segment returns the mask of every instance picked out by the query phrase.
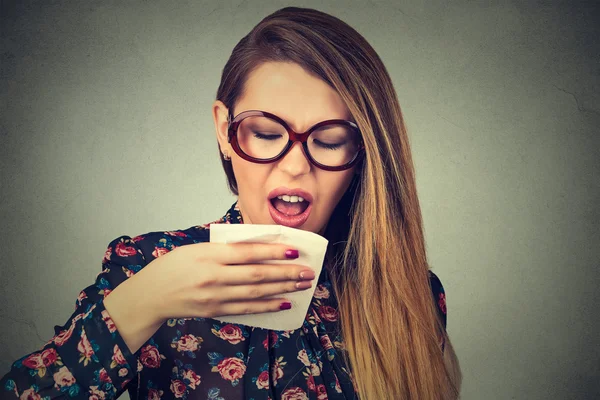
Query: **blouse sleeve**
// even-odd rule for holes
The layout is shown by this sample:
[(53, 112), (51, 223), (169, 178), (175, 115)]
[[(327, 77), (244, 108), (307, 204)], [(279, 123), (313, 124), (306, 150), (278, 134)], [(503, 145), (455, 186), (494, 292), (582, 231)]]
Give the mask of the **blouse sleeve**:
[[(444, 331), (447, 327), (447, 318), (446, 297), (444, 288), (440, 280), (436, 274), (429, 270), (430, 279), (430, 283), (434, 302), (439, 315), (443, 323)], [(445, 344), (445, 335), (442, 335), (441, 343), (442, 351), (444, 350)]]
[(118, 285), (141, 269), (146, 262), (142, 252), (133, 239), (128, 236), (120, 236), (109, 243), (102, 261), (102, 271), (98, 274), (94, 283), (81, 291), (76, 301), (74, 312), (63, 326), (54, 326), (55, 334), (42, 348), (13, 362), (10, 371), (0, 379), (0, 399), (19, 398), (41, 399), (72, 398), (90, 398), (113, 399), (119, 397), (126, 389), (126, 385), (136, 376), (139, 354), (132, 354), (119, 333), (105, 307), (103, 300)]

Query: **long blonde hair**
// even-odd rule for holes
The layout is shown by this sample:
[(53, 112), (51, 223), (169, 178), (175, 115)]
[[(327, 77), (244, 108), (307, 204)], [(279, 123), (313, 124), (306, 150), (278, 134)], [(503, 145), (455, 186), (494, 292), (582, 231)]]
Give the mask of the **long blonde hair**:
[[(321, 78), (338, 92), (362, 132), (365, 149), (365, 157), (352, 184), (334, 211), (325, 234), (330, 242), (326, 263), (339, 306), (340, 324), (347, 352), (342, 352), (361, 400), (400, 399), (457, 399), (460, 383), (445, 363), (440, 341), (449, 341), (431, 294), (420, 207), (417, 195), (412, 157), (403, 117), (391, 79), (378, 55), (363, 37), (346, 23), (328, 14), (309, 8), (285, 7), (265, 17), (236, 45), (223, 70), (216, 98), (232, 109), (242, 92), (248, 75), (264, 61), (293, 62)], [(231, 191), (237, 195), (237, 184), (230, 162), (222, 161)]]

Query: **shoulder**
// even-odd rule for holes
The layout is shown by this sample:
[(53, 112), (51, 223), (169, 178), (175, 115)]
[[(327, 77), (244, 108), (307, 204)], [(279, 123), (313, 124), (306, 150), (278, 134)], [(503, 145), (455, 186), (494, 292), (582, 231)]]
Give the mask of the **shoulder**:
[(437, 275), (429, 269), (428, 273), (433, 299), (437, 307), (438, 312), (443, 322), (445, 328), (447, 323), (447, 318), (446, 297), (444, 288), (441, 281)]
[(203, 224), (185, 229), (159, 231), (154, 231), (134, 236), (126, 235), (122, 235), (111, 240), (107, 247), (103, 260), (103, 264), (113, 263), (123, 265), (128, 265), (142, 267), (156, 258), (173, 250), (178, 247), (194, 243), (209, 242), (209, 228)]

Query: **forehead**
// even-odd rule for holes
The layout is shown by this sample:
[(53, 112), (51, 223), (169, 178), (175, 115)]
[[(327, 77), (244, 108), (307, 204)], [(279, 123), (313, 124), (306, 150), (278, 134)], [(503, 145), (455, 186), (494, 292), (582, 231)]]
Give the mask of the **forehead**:
[(294, 130), (303, 131), (318, 122), (330, 119), (342, 119), (351, 120), (351, 116), (346, 106), (337, 92), (321, 79), (307, 72), (300, 66), (294, 63), (268, 62), (262, 64), (249, 74), (244, 90), (235, 107), (236, 114), (246, 110), (258, 110), (270, 112), (284, 119)]

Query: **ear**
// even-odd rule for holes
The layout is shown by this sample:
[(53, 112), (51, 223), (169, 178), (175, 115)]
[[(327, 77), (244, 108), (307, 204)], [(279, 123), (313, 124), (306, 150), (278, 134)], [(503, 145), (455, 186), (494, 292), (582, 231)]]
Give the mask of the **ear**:
[(227, 139), (228, 121), (228, 109), (222, 101), (216, 100), (213, 104), (212, 110), (216, 133), (219, 146), (222, 154), (227, 153), (231, 158), (233, 151)]

